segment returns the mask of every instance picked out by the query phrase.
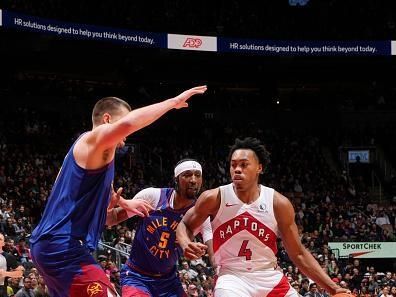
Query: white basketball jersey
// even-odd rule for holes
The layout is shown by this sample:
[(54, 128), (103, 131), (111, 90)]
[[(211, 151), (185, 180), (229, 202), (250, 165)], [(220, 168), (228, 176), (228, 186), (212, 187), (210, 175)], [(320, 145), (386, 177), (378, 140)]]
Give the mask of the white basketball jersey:
[(215, 255), (215, 261), (220, 270), (251, 271), (272, 268), (276, 267), (277, 263), (276, 252), (277, 254), (277, 239), (279, 232), (273, 209), (273, 203), (274, 189), (260, 185), (260, 195), (258, 199), (250, 204), (245, 204), (236, 196), (232, 184), (228, 184), (220, 187), (221, 203), (217, 215), (212, 221), (213, 237), (213, 247)]

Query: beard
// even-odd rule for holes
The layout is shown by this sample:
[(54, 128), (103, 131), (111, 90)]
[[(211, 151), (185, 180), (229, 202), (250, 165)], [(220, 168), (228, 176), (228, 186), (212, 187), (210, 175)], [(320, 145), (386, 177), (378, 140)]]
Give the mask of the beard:
[(196, 200), (198, 197), (199, 190), (198, 189), (192, 190), (194, 189), (186, 189), (183, 194), (184, 194), (183, 196), (190, 200)]

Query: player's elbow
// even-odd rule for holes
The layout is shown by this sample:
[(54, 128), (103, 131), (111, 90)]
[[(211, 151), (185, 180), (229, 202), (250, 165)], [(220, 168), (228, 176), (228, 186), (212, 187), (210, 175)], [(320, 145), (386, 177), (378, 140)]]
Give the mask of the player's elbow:
[(98, 138), (97, 144), (98, 146), (106, 148), (113, 147), (119, 144), (124, 141), (126, 137), (136, 131), (136, 126), (131, 123), (121, 121), (111, 125), (110, 124), (108, 128), (104, 130)]
[(309, 253), (304, 247), (301, 247), (301, 248), (297, 250), (289, 256), (292, 261), (295, 265), (301, 269), (302, 269), (307, 265), (309, 257), (307, 257)]

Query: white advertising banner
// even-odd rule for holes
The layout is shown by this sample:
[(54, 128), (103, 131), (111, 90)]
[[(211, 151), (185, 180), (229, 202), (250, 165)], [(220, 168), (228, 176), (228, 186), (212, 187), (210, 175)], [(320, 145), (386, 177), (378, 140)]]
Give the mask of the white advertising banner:
[(329, 242), (330, 249), (334, 249), (339, 251), (339, 257), (348, 257), (350, 256), (356, 258), (396, 258), (396, 242)]
[(396, 55), (396, 41), (391, 41), (391, 55)]
[(205, 36), (188, 35), (172, 34), (168, 34), (168, 48), (171, 49), (192, 50), (207, 51), (213, 51), (213, 52), (217, 51), (217, 37)]

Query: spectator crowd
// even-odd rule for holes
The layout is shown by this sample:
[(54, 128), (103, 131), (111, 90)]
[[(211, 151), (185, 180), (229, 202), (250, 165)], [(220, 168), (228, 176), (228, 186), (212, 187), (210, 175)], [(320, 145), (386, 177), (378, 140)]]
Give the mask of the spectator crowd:
[[(247, 129), (255, 127), (254, 136), (264, 140), (272, 154), (272, 162), (263, 177), (263, 183), (280, 191), (292, 201), (296, 211), (296, 219), (302, 243), (307, 247), (330, 277), (341, 286), (348, 288), (357, 296), (396, 296), (396, 270), (394, 266), (385, 270), (375, 262), (341, 257), (329, 247), (328, 242), (364, 241), (387, 242), (396, 241), (395, 227), (396, 205), (391, 200), (381, 204), (370, 200), (368, 181), (361, 177), (349, 176), (346, 171), (332, 169), (330, 162), (324, 157), (321, 136), (293, 132), (289, 133), (261, 127), (256, 123), (248, 123)], [(66, 128), (55, 133), (60, 124), (39, 111), (21, 108), (15, 111), (19, 116), (9, 113), (0, 124), (0, 232), (6, 236), (4, 251), (13, 255), (25, 271), (23, 279), (8, 279), (8, 296), (24, 296), (19, 292), (28, 291), (29, 296), (46, 296), (44, 281), (32, 264), (28, 241), (30, 233), (40, 218), (53, 182), (59, 169), (63, 153), (59, 148), (67, 148), (76, 136), (76, 127), (62, 123)], [(141, 135), (140, 140), (119, 153), (116, 158), (117, 166), (116, 187), (121, 186), (125, 189), (125, 195), (130, 198), (140, 190), (149, 186), (170, 186), (173, 165), (182, 157), (194, 157), (203, 164), (205, 189), (229, 182), (226, 158), (228, 149), (227, 144), (233, 142), (234, 137), (243, 136), (244, 130), (238, 126), (224, 125), (208, 121), (189, 126), (195, 131), (193, 136), (176, 125), (172, 126), (173, 131), (166, 136), (161, 135), (161, 129), (153, 129)], [(105, 229), (102, 236), (102, 243), (114, 247), (116, 252), (101, 245), (97, 252), (99, 263), (119, 291), (120, 265), (126, 260), (134, 235), (137, 219), (131, 219), (126, 223)], [(215, 272), (206, 256), (196, 261), (179, 260), (179, 275), (188, 296), (212, 296)], [(319, 286), (308, 279), (292, 264), (280, 241), (278, 255), (279, 265), (292, 286), (303, 296), (329, 296)], [(158, 155), (164, 160), (161, 175), (159, 170)], [(180, 143), (179, 138), (189, 140)]]

